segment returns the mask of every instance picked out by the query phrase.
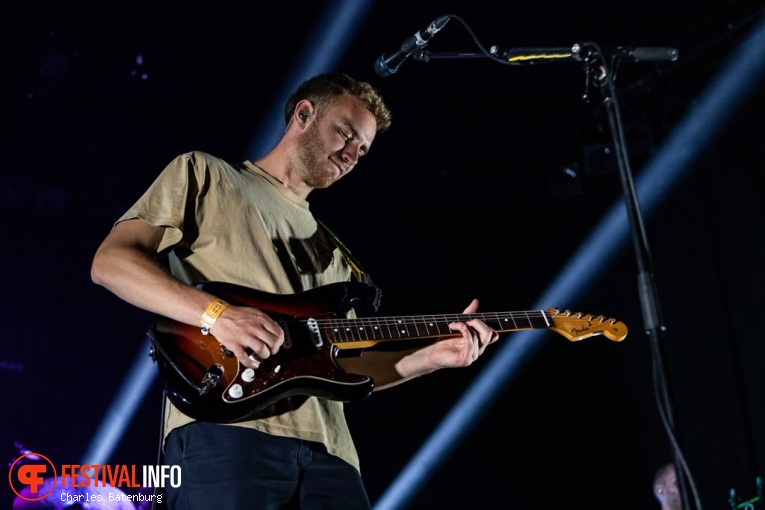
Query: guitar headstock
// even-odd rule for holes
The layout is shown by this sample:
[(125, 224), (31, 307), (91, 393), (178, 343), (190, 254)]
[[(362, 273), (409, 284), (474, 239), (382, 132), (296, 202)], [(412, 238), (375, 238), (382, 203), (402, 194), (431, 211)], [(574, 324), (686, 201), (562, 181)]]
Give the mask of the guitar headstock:
[(626, 325), (622, 322), (615, 319), (578, 312), (573, 312), (568, 310), (562, 311), (555, 308), (550, 308), (547, 310), (551, 317), (554, 325), (549, 328), (556, 331), (572, 341), (577, 341), (597, 335), (603, 335), (612, 341), (621, 342), (627, 335), (628, 331)]

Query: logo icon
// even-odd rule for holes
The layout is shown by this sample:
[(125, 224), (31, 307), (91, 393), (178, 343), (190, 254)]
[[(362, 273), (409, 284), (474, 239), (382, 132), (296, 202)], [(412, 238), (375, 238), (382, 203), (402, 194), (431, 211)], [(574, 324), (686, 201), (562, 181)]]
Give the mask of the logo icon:
[(14, 493), (22, 499), (30, 501), (37, 501), (45, 498), (53, 491), (56, 485), (57, 473), (54, 465), (48, 458), (40, 454), (29, 452), (17, 458), (11, 465), (9, 473), (9, 482)]

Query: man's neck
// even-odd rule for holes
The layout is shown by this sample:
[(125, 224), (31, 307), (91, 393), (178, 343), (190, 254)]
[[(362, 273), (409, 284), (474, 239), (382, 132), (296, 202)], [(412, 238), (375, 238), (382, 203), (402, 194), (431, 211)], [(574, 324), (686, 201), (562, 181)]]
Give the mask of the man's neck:
[(308, 187), (295, 172), (290, 171), (290, 166), (284, 162), (284, 158), (281, 158), (273, 152), (252, 163), (278, 181), (286, 188), (300, 197), (306, 199), (312, 188)]

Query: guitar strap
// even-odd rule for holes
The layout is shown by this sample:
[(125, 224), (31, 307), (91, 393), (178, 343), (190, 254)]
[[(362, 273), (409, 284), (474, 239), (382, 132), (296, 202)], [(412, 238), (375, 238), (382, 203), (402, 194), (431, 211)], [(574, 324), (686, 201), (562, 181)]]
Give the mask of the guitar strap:
[(352, 255), (350, 251), (334, 232), (327, 227), (324, 223), (317, 219), (317, 222), (329, 236), (338, 248), (351, 269), (356, 280), (369, 286), (374, 289), (375, 295), (372, 305), (377, 312), (381, 303), (382, 293), (381, 289), (374, 284), (369, 274), (363, 267), (356, 257)]

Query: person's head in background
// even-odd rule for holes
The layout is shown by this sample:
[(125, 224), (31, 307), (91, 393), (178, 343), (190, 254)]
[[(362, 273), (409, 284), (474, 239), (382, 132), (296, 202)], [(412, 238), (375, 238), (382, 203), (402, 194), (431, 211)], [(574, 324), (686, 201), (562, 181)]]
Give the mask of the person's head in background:
[(682, 510), (675, 468), (673, 462), (662, 466), (657, 470), (654, 477), (653, 490), (654, 496), (661, 505), (661, 510)]

